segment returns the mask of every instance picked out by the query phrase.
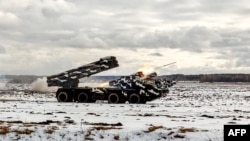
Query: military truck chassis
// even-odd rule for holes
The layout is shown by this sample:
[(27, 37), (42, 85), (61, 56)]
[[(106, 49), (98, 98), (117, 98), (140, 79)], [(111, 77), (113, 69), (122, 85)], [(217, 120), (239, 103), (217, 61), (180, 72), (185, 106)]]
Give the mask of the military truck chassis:
[(144, 104), (148, 101), (151, 101), (159, 97), (166, 96), (167, 91), (158, 96), (156, 95), (150, 95), (142, 94), (139, 90), (135, 89), (127, 89), (113, 88), (93, 87), (95, 88), (87, 87), (80, 87), (78, 88), (59, 88), (57, 92), (56, 93), (56, 97), (59, 103), (60, 102), (69, 102), (88, 103), (93, 103), (97, 101), (98, 100), (104, 100), (108, 101), (108, 103), (118, 104), (119, 103), (124, 103), (128, 102), (132, 104)]

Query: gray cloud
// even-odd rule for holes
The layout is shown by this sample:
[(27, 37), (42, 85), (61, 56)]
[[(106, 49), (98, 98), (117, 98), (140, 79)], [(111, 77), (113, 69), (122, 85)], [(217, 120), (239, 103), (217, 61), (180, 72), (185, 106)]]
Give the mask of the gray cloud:
[[(205, 10), (204, 11), (208, 12), (212, 12), (216, 13), (219, 12), (232, 13), (246, 9), (250, 8), (248, 6), (249, 2), (246, 0), (242, 0), (240, 3), (236, 1), (232, 0), (223, 0), (219, 1), (213, 0), (204, 0), (202, 1), (201, 2), (201, 8)], [(240, 7), (242, 8), (239, 8)]]
[(48, 18), (58, 18), (62, 15), (60, 13), (52, 9), (47, 8), (43, 8), (41, 12), (42, 12), (43, 16), (47, 17)]
[(249, 58), (250, 47), (240, 46), (233, 47), (233, 49), (230, 45), (229, 47), (222, 47), (222, 49), (216, 51), (219, 53), (218, 56), (214, 57), (220, 60), (227, 60), (228, 62), (228, 63), (224, 65), (227, 66), (229, 68), (233, 68), (242, 67), (249, 68), (250, 59)]
[[(196, 3), (192, 0), (184, 1), (186, 0), (181, 1), (181, 6), (172, 0), (164, 2), (140, 1), (133, 2), (131, 1), (122, 2), (112, 1), (107, 1), (103, 2), (98, 0), (90, 1), (63, 1), (65, 0), (51, 1), (45, 0), (40, 2), (33, 2), (22, 5), (14, 10), (7, 6), (3, 7), (3, 9), (10, 11), (23, 22), (19, 24), (19, 28), (12, 32), (6, 32), (9, 36), (13, 36), (17, 40), (15, 41), (45, 44), (52, 44), (56, 47), (65, 47), (93, 48), (113, 47), (136, 48), (149, 48), (156, 47), (177, 48), (189, 51), (201, 52), (202, 48), (210, 46), (211, 42), (215, 46), (220, 46), (228, 44), (233, 40), (238, 41), (234, 38), (232, 39), (224, 38), (217, 42), (213, 41), (220, 37), (220, 33), (216, 33), (213, 29), (209, 29), (204, 26), (196, 26), (184, 28), (177, 28), (170, 30), (158, 29), (147, 31), (150, 27), (150, 29), (154, 28), (154, 24), (159, 25), (164, 25), (164, 22), (168, 23), (176, 22), (180, 20), (185, 22), (196, 19), (197, 20), (201, 19), (203, 15), (198, 15), (204, 12), (200, 7), (205, 7), (213, 9), (216, 5), (223, 6), (220, 3), (207, 1)], [(225, 2), (229, 7), (236, 3), (233, 1)], [(18, 30), (22, 34), (13, 34)], [(189, 17), (185, 18), (182, 15), (186, 15)], [(167, 14), (164, 17), (163, 13)]]
[[(118, 50), (127, 51), (131, 56), (122, 56), (124, 62), (131, 62), (130, 60), (138, 60), (142, 63), (143, 59), (132, 57), (134, 59), (128, 59), (132, 56), (137, 56), (144, 50), (144, 55), (150, 57), (146, 60), (151, 60), (151, 57), (160, 56), (156, 58), (162, 58), (175, 60), (175, 57), (171, 58), (158, 50), (174, 51), (179, 58), (185, 57), (176, 53), (186, 53), (189, 55), (198, 56), (201, 54), (212, 54), (211, 58), (225, 61), (231, 58), (235, 63), (230, 67), (246, 67), (249, 62), (248, 56), (250, 41), (250, 26), (243, 23), (249, 23), (248, 17), (249, 13), (249, 2), (245, 0), (238, 2), (234, 0), (221, 0), (223, 1), (207, 0), (198, 1), (196, 0), (169, 0), (165, 1), (159, 0), (155, 1), (147, 0), (130, 1), (102, 0), (57, 0), (53, 1), (49, 0), (36, 1), (32, 0), (28, 0), (18, 3), (14, 0), (0, 1), (0, 18), (5, 20), (0, 20), (0, 44), (0, 53), (6, 53), (13, 58), (5, 58), (5, 64), (14, 60), (13, 51), (8, 51), (10, 47), (14, 51), (25, 50), (32, 52), (40, 51), (44, 52), (56, 50), (44, 58), (37, 58), (36, 61), (44, 67), (52, 65), (47, 63), (42, 59), (55, 60), (61, 63), (53, 54), (62, 54), (69, 50), (75, 53), (79, 50), (86, 52), (90, 50), (96, 50), (99, 54), (91, 54), (97, 58), (101, 54), (100, 52), (108, 50)], [(24, 60), (31, 60), (28, 53), (22, 55)], [(112, 55), (120, 55), (119, 51), (112, 53)], [(43, 69), (36, 66), (37, 70), (41, 70), (41, 74)], [(7, 66), (6, 73), (8, 70), (12, 66)], [(1, 67), (6, 65), (0, 62)], [(72, 62), (67, 62), (69, 67)], [(73, 55), (67, 58), (72, 59)], [(22, 66), (22, 62), (20, 62), (19, 66)], [(204, 66), (209, 63), (204, 62)]]
[(242, 59), (238, 59), (236, 63), (236, 67), (245, 67), (249, 68), (250, 60), (249, 58), (240, 58)]
[(249, 46), (250, 44), (250, 29), (246, 29), (248, 30), (243, 30), (229, 31), (231, 30), (227, 31), (221, 31), (221, 40), (216, 41), (212, 43), (212, 46), (217, 47), (232, 47), (245, 46)]
[(160, 53), (156, 53), (158, 52), (149, 54), (151, 56), (159, 56), (157, 57), (165, 56)]
[(1, 45), (0, 46), (0, 54), (2, 54), (6, 53), (6, 52), (5, 48)]

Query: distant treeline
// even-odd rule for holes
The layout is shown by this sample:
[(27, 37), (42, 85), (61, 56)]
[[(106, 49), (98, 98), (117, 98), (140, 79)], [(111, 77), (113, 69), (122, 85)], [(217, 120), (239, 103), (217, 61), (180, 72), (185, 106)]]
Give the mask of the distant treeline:
[(4, 75), (4, 78), (10, 80), (9, 83), (31, 83), (38, 78), (42, 76), (28, 75)]
[(175, 74), (171, 75), (165, 75), (166, 78), (177, 81), (191, 81), (208, 82), (250, 82), (250, 74), (208, 74), (192, 75)]
[[(250, 82), (250, 74), (205, 74), (191, 75), (177, 74), (174, 74), (170, 75), (164, 75), (159, 77), (167, 77), (167, 79), (175, 81), (189, 81), (208, 82)], [(10, 80), (9, 83), (31, 83), (37, 79), (37, 78), (41, 78), (45, 76), (24, 75), (4, 75), (3, 77), (6, 79)], [(86, 78), (80, 79), (83, 81), (90, 81), (95, 80), (108, 81), (116, 79), (120, 77), (121, 76), (91, 76)]]

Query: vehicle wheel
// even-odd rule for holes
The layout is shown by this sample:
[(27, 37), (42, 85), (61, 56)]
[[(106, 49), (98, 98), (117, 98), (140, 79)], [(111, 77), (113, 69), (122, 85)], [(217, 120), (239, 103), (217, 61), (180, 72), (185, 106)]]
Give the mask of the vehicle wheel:
[(157, 82), (159, 81), (155, 82), (156, 87), (158, 88), (162, 88), (163, 87), (161, 83), (162, 82)]
[(141, 102), (141, 98), (139, 94), (134, 93), (130, 95), (129, 98), (129, 103), (133, 104), (137, 104)]
[(109, 93), (108, 99), (108, 103), (119, 103), (120, 99), (119, 95), (115, 93), (111, 93), (110, 95)]
[(68, 102), (69, 98), (68, 93), (64, 92), (59, 92), (57, 96), (57, 101), (60, 102)]
[(82, 92), (78, 94), (77, 97), (77, 101), (80, 102), (88, 102), (89, 101), (89, 97), (86, 93)]

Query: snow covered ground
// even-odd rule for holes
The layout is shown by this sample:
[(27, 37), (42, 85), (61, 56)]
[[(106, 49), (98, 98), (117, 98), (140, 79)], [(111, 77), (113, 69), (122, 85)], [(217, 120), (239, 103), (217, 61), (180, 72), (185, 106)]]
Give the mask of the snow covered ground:
[(57, 103), (54, 93), (41, 93), (26, 91), (30, 89), (29, 84), (23, 85), (7, 85), (7, 88), (0, 88), (0, 140), (43, 141), (68, 141), (101, 140), (110, 141), (114, 140), (129, 141), (155, 141), (159, 140), (174, 141), (223, 141), (223, 126), (226, 124), (250, 124), (250, 85), (246, 83), (196, 83), (178, 82), (176, 85), (170, 88), (170, 92), (168, 96), (145, 104), (109, 104), (105, 101), (98, 101), (95, 103)]

